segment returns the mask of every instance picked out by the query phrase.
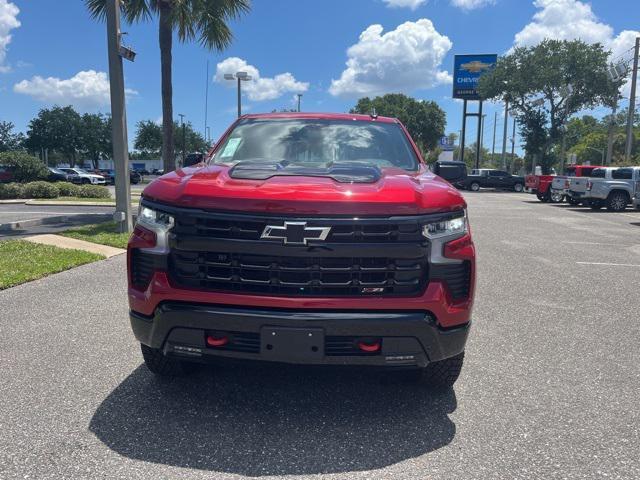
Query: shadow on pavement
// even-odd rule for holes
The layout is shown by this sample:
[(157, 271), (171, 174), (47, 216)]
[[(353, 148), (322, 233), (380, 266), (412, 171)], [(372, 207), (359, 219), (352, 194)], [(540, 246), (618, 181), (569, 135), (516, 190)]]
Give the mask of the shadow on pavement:
[(456, 409), (455, 391), (435, 393), (401, 378), (359, 371), (327, 370), (283, 366), (229, 367), (213, 371), (204, 369), (189, 377), (167, 381), (157, 379), (141, 365), (103, 401), (91, 420), (90, 429), (103, 443), (119, 454), (129, 458), (162, 464), (252, 476), (271, 475), (337, 473), (377, 469), (436, 450), (450, 443), (455, 435), (455, 425), (447, 416)]

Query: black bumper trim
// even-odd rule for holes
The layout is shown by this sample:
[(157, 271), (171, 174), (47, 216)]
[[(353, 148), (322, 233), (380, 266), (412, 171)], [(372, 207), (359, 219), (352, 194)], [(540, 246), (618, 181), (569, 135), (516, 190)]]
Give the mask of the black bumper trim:
[(286, 363), (333, 365), (410, 366), (422, 367), (429, 363), (454, 356), (463, 351), (471, 325), (471, 321), (458, 327), (446, 329), (439, 328), (435, 318), (430, 312), (416, 311), (338, 311), (261, 309), (171, 302), (164, 302), (157, 308), (152, 318), (130, 311), (130, 318), (133, 331), (138, 341), (153, 348), (162, 348), (166, 354), (179, 356), (197, 361), (203, 361), (217, 357), (248, 360), (272, 361), (260, 353), (255, 353), (209, 348), (205, 345), (205, 331), (221, 331), (259, 333), (264, 326), (272, 327), (322, 329), (326, 337), (374, 337), (382, 339), (382, 349), (379, 355), (313, 356), (306, 358), (278, 359)]

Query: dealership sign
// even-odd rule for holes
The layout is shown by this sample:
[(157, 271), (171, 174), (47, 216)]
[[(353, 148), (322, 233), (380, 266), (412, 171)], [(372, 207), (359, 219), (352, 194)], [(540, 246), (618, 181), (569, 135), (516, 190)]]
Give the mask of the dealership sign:
[(453, 98), (469, 100), (481, 100), (477, 90), (479, 80), (482, 75), (494, 68), (497, 61), (497, 54), (482, 54), (480, 55), (455, 55), (454, 64)]

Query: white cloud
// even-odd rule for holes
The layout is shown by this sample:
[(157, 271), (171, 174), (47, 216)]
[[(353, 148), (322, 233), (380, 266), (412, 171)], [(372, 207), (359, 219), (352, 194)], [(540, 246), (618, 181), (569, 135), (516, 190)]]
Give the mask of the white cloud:
[(427, 0), (383, 0), (387, 5), (388, 7), (393, 8), (409, 8), (413, 11), (423, 4), (427, 2)]
[(8, 46), (12, 39), (11, 30), (18, 28), (21, 24), (17, 17), (19, 10), (17, 6), (7, 0), (0, 0), (0, 73), (9, 71), (10, 67), (5, 65), (6, 53)]
[(451, 5), (466, 11), (470, 11), (476, 9), (481, 8), (488, 5), (494, 5), (496, 2), (496, 0), (450, 0)]
[[(568, 40), (579, 39), (587, 43), (600, 43), (612, 52), (612, 59), (617, 58), (634, 45), (635, 38), (640, 35), (639, 31), (622, 31), (616, 36), (612, 27), (600, 21), (593, 11), (590, 4), (577, 0), (534, 0), (534, 6), (540, 10), (535, 13), (531, 22), (515, 35), (514, 46), (531, 46), (537, 44), (545, 39)], [(628, 82), (622, 91), (629, 91)]]
[[(68, 79), (62, 79), (54, 77), (47, 77), (35, 76), (28, 80), (24, 80), (14, 85), (14, 92), (27, 95), (46, 103), (64, 105), (72, 105), (81, 110), (86, 110), (109, 105), (110, 99), (109, 81), (106, 73), (90, 70), (78, 72), (75, 76)], [(138, 94), (133, 90), (127, 89), (126, 94), (131, 95)]]
[(219, 83), (225, 84), (230, 87), (234, 86), (233, 82), (224, 79), (224, 74), (234, 74), (240, 71), (246, 72), (252, 77), (251, 81), (243, 82), (243, 91), (251, 101), (257, 101), (272, 100), (278, 98), (287, 93), (295, 92), (300, 93), (307, 91), (310, 83), (297, 81), (293, 75), (288, 72), (277, 75), (271, 78), (267, 77), (261, 77), (258, 69), (254, 66), (249, 64), (243, 59), (236, 57), (230, 57), (217, 64), (214, 80)]
[(346, 67), (339, 79), (332, 81), (329, 91), (333, 96), (358, 96), (382, 94), (392, 92), (409, 92), (451, 82), (453, 77), (446, 71), (440, 70), (442, 61), (453, 45), (449, 38), (437, 32), (432, 22), (427, 19), (421, 19), (415, 22), (405, 22), (392, 31), (383, 34), (383, 27), (375, 23), (362, 32), (357, 43), (348, 49)]

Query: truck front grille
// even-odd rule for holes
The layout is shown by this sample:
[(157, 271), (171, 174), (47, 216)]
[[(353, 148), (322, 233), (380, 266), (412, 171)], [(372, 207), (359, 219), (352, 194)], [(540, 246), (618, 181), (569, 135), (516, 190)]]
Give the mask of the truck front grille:
[(258, 254), (190, 251), (172, 249), (170, 257), (170, 271), (173, 279), (181, 286), (206, 290), (301, 296), (345, 296), (366, 294), (389, 295), (409, 295), (418, 294), (424, 289), (427, 277), (427, 262), (425, 256), (409, 259), (397, 259), (382, 257), (331, 257), (262, 255)]

